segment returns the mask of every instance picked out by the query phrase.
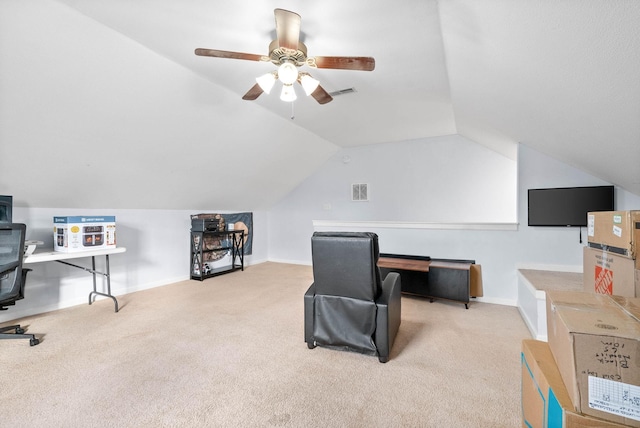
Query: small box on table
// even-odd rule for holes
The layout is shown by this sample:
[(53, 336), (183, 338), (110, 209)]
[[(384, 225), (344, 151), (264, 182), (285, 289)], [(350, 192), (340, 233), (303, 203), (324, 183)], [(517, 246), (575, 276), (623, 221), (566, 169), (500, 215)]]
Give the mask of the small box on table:
[(116, 248), (116, 231), (115, 216), (62, 216), (58, 217), (54, 217), (54, 250), (62, 252), (75, 252), (111, 248)]

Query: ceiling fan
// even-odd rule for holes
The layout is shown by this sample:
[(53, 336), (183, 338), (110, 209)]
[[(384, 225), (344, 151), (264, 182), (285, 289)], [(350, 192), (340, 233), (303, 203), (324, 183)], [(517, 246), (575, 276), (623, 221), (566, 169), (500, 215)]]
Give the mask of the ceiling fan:
[(300, 27), (301, 17), (297, 13), (281, 9), (275, 9), (276, 39), (270, 43), (268, 56), (237, 52), (201, 48), (195, 49), (195, 55), (202, 56), (270, 62), (279, 67), (277, 70), (256, 78), (257, 83), (241, 98), (245, 100), (255, 100), (264, 92), (269, 93), (277, 80), (281, 81), (283, 86), (280, 98), (284, 101), (295, 101), (296, 95), (292, 85), (297, 82), (302, 86), (306, 94), (311, 96), (320, 104), (325, 104), (333, 100), (329, 93), (319, 85), (319, 82), (308, 73), (297, 70), (304, 65), (315, 68), (372, 71), (375, 67), (375, 59), (370, 57), (307, 56), (307, 48), (300, 40)]

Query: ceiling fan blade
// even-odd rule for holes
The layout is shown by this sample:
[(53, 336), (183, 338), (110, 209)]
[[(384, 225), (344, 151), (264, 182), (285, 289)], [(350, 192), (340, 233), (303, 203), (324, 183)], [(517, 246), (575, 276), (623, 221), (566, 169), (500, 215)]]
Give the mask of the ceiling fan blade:
[(275, 18), (277, 39), (280, 48), (289, 49), (294, 51), (298, 51), (298, 46), (300, 34), (300, 27), (301, 17), (296, 13), (282, 9), (275, 9), (274, 12)]
[(325, 90), (319, 85), (318, 86), (311, 95), (319, 104), (325, 104), (333, 100), (332, 96)]
[(199, 56), (205, 56), (222, 58), (237, 59), (256, 61), (263, 61), (263, 55), (252, 54), (237, 52), (209, 49), (199, 48), (195, 50), (195, 54)]
[(241, 98), (244, 100), (254, 100), (258, 98), (263, 92), (262, 88), (257, 83)]
[(373, 71), (375, 67), (375, 59), (371, 57), (346, 57), (324, 56), (317, 56), (311, 60), (317, 68), (334, 69), (356, 70), (367, 71)]

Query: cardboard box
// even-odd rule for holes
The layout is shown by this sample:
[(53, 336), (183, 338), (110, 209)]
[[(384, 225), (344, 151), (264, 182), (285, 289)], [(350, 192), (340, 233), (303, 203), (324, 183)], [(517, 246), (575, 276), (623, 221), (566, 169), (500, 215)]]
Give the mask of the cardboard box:
[(603, 248), (608, 251), (633, 259), (637, 261), (636, 269), (640, 269), (640, 259), (637, 258), (638, 246), (640, 242), (640, 211), (636, 210), (634, 211), (614, 211), (592, 212), (587, 213), (588, 233), (588, 238), (589, 246), (596, 248)]
[(54, 250), (61, 252), (75, 252), (111, 248), (116, 248), (116, 231), (115, 216), (62, 216), (58, 217), (54, 217)]
[(589, 293), (547, 290), (547, 324), (548, 342), (563, 381), (576, 411), (591, 416), (635, 427), (640, 427), (640, 299)]
[(523, 340), (521, 357), (522, 367), (521, 395), (522, 399), (522, 425), (526, 428), (580, 428), (591, 427), (612, 428), (625, 426), (617, 423), (605, 421), (575, 412), (575, 410), (557, 367), (549, 346), (546, 342), (534, 340)]
[(634, 260), (609, 252), (588, 247), (584, 247), (583, 252), (583, 284), (585, 292), (614, 295), (629, 297), (640, 297), (640, 270), (636, 269)]

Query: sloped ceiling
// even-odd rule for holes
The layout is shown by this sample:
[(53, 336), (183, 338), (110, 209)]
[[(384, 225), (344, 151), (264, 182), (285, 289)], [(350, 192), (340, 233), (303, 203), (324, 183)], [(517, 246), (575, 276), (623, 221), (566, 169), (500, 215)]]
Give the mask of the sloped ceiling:
[[(514, 160), (518, 141), (640, 196), (640, 2), (592, 0), (548, 1), (512, 0), (311, 1), (125, 0), (1, 0), (0, 15), (0, 193), (15, 194), (19, 204), (36, 206), (191, 209), (256, 209), (269, 207), (342, 147), (460, 134)], [(293, 105), (281, 102), (273, 92), (250, 102), (241, 99), (256, 77), (275, 68), (267, 63), (194, 56), (194, 48), (211, 48), (266, 55), (274, 34), (273, 8), (289, 9), (302, 15), (302, 36), (310, 55), (374, 56), (377, 64), (373, 72), (306, 69), (330, 92), (353, 87), (356, 93), (341, 96), (322, 106), (302, 96)]]

